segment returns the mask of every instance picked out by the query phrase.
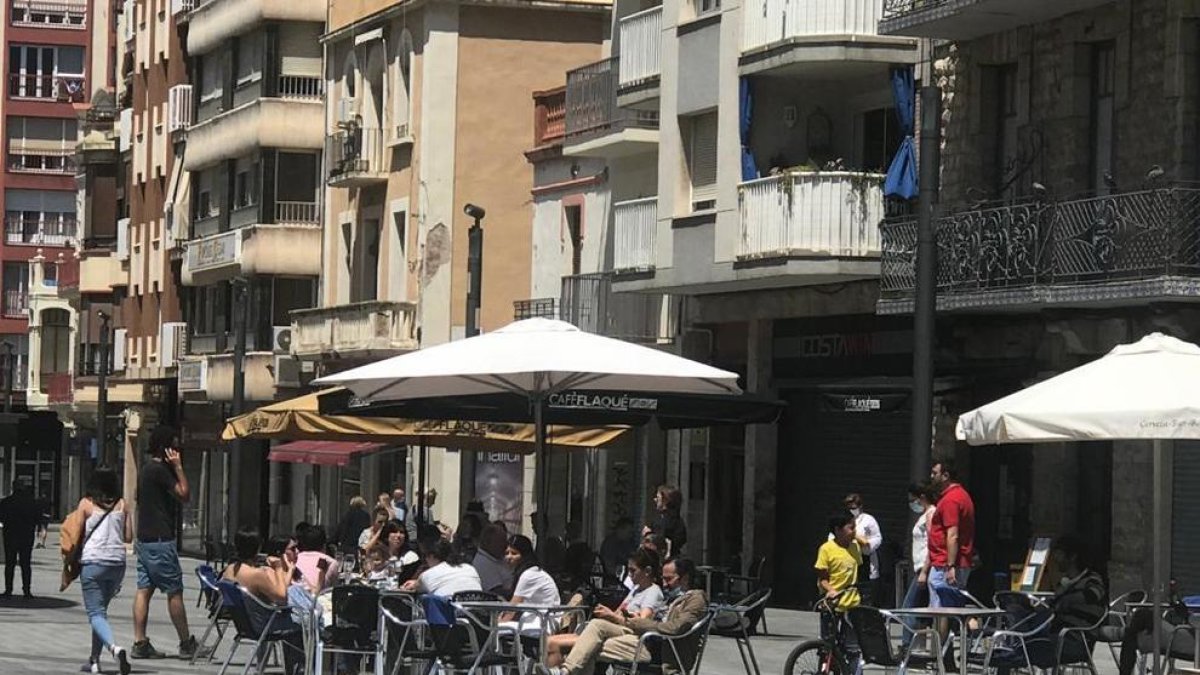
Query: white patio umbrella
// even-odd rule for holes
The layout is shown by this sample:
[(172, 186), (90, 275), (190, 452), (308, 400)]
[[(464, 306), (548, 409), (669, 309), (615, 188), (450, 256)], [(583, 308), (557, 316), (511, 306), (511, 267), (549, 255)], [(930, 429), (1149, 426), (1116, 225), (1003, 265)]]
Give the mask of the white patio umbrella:
[[(958, 438), (974, 445), (1063, 442), (1097, 440), (1153, 440), (1153, 597), (1155, 617), (1161, 612), (1164, 561), (1160, 554), (1163, 537), (1163, 501), (1166, 497), (1164, 457), (1164, 441), (1176, 439), (1200, 439), (1200, 347), (1157, 332), (1135, 343), (1117, 346), (1103, 357), (959, 416), (956, 432)], [(1154, 645), (1162, 644), (1160, 624), (1154, 621)], [(1161, 673), (1161, 660), (1157, 648), (1154, 653), (1154, 673)]]
[[(570, 388), (637, 393), (740, 394), (736, 374), (655, 349), (583, 332), (567, 322), (537, 318), (515, 322), (493, 332), (423, 349), (322, 378), (316, 384), (345, 386), (361, 399), (370, 402), (435, 397), (448, 397), (503, 392), (527, 397), (534, 413), (536, 454), (543, 470), (542, 489), (546, 492), (544, 403), (547, 397)], [(545, 517), (544, 500), (538, 501)]]

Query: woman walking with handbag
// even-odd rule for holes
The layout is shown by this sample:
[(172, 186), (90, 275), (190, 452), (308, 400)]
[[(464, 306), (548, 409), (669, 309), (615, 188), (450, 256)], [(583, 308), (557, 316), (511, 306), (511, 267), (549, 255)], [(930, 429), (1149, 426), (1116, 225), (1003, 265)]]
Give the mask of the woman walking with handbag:
[(101, 649), (108, 649), (118, 664), (121, 675), (129, 675), (130, 667), (126, 650), (114, 644), (114, 636), (108, 621), (107, 612), (110, 601), (120, 590), (126, 567), (126, 553), (125, 544), (132, 541), (133, 532), (131, 519), (127, 516), (116, 471), (102, 466), (94, 471), (85, 496), (80, 502), (78, 508), (84, 520), (80, 578), (84, 603), (92, 630), (92, 646), (88, 663), (80, 670), (98, 674)]

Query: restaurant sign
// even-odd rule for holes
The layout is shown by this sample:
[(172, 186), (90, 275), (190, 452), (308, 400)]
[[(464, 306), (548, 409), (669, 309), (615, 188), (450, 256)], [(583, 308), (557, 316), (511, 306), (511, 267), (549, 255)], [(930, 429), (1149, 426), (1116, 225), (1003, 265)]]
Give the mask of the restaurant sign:
[(187, 266), (190, 272), (194, 272), (216, 268), (239, 263), (241, 251), (241, 231), (233, 230), (193, 241), (189, 244), (187, 254)]

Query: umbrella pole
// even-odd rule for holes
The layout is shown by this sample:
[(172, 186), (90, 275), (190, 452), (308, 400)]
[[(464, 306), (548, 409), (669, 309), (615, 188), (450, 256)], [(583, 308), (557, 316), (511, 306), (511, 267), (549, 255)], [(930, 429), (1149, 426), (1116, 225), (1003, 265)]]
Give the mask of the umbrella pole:
[(426, 485), (425, 477), (426, 473), (427, 447), (426, 443), (423, 438), (419, 450), (418, 486), (417, 499), (413, 502), (418, 505), (418, 510), (414, 517), (414, 523), (418, 524), (418, 536), (420, 536), (420, 527), (428, 524), (424, 522), (424, 515), (426, 507), (425, 501)]
[(1162, 549), (1163, 539), (1162, 524), (1165, 483), (1165, 441), (1157, 439), (1153, 441), (1153, 560), (1152, 580), (1153, 610), (1152, 618), (1153, 638), (1153, 675), (1162, 675), (1160, 647), (1162, 643), (1162, 628), (1160, 619), (1164, 600), (1163, 595), (1163, 570)]
[(545, 448), (546, 432), (544, 421), (544, 400), (543, 396), (536, 396), (533, 402), (534, 408), (535, 440), (535, 454), (537, 458), (540, 481), (538, 501), (537, 507), (541, 526), (541, 533), (538, 540), (548, 535), (549, 531), (549, 486), (548, 455)]

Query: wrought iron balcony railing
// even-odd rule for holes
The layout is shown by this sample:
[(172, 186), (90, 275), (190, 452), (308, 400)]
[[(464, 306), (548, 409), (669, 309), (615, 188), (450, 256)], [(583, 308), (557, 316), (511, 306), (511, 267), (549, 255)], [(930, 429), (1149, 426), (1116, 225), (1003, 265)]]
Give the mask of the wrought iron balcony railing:
[(562, 277), (562, 289), (559, 309), (561, 318), (585, 331), (628, 341), (659, 344), (672, 342), (678, 334), (680, 302), (679, 296), (647, 294), (631, 292), (614, 292), (612, 288), (614, 272), (608, 271)]
[(557, 319), (558, 315), (557, 298), (549, 297), (514, 301), (514, 320), (521, 320), (533, 318), (546, 318)]
[(659, 125), (658, 110), (638, 110), (620, 107), (617, 103), (618, 83), (618, 57), (612, 57), (567, 72), (566, 107), (566, 137), (568, 142), (577, 142), (622, 131), (628, 128), (644, 128), (657, 129)]
[[(944, 305), (947, 296), (962, 296), (961, 305), (997, 304), (982, 298), (1003, 293), (1002, 304), (1046, 301), (1056, 288), (1087, 286), (1112, 282), (1136, 282), (1167, 277), (1200, 278), (1200, 189), (1166, 188), (1056, 202), (1025, 202), (962, 212), (940, 218), (936, 224), (938, 263), (936, 281), (939, 303)], [(881, 294), (885, 302), (911, 297), (915, 289), (916, 220), (906, 219), (882, 224)]]

